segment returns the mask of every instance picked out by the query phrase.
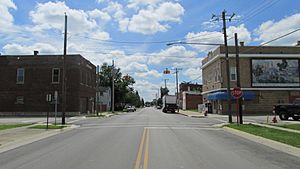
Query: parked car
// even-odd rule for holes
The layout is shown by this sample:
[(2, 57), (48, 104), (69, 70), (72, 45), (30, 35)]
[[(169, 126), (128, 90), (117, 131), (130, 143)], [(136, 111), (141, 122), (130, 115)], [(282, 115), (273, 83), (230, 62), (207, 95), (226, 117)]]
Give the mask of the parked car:
[(297, 100), (293, 103), (281, 104), (277, 104), (273, 106), (273, 113), (280, 116), (278, 117), (282, 120), (288, 120), (290, 116), (291, 118), (292, 116), (293, 120), (297, 120), (296, 121), (300, 119), (300, 100)]
[(161, 109), (163, 107), (161, 105), (157, 105), (156, 107), (157, 109)]
[(125, 106), (123, 110), (123, 112), (132, 112), (136, 111), (136, 108), (133, 106)]

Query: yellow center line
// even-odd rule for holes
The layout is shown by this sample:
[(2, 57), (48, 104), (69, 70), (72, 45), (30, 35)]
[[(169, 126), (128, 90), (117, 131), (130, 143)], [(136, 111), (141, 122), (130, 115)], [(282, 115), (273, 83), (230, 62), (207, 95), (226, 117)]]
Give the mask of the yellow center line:
[(135, 169), (140, 169), (140, 164), (142, 156), (142, 152), (143, 150), (145, 137), (147, 129), (144, 128), (141, 142), (139, 148), (137, 158), (135, 164)]
[(146, 141), (145, 145), (144, 156), (143, 169), (148, 169), (148, 159), (149, 145), (149, 129), (147, 128), (146, 140), (144, 141)]

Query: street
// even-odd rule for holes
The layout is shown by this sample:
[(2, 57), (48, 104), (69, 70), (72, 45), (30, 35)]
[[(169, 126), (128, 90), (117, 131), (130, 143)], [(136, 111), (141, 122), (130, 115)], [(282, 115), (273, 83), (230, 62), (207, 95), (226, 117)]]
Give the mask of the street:
[(0, 168), (5, 169), (115, 169), (213, 169), (253, 169), (257, 168), (264, 169), (297, 169), (300, 165), (300, 159), (298, 158), (226, 132), (220, 128), (213, 127), (214, 124), (220, 123), (220, 121), (213, 118), (192, 118), (176, 114), (167, 114), (153, 108), (144, 108), (134, 112), (121, 115), (117, 115), (109, 118), (90, 118), (75, 122), (79, 127), (70, 131), (47, 138), (0, 154)]

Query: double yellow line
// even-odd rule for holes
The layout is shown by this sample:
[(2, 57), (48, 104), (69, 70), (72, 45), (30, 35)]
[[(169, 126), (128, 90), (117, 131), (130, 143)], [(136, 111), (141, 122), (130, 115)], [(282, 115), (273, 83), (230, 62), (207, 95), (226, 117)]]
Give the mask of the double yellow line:
[(142, 156), (143, 150), (144, 148), (144, 154), (143, 169), (148, 169), (148, 159), (149, 155), (148, 157), (149, 151), (149, 130), (148, 128), (144, 128), (141, 142), (140, 143), (140, 144), (137, 157), (135, 164), (135, 169), (140, 169)]

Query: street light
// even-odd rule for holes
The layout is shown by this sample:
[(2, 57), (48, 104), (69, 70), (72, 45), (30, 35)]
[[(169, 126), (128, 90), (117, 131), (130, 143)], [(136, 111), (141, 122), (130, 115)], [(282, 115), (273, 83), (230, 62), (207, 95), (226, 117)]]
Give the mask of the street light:
[(200, 42), (190, 42), (176, 41), (178, 42), (174, 42), (168, 43), (165, 45), (170, 46), (178, 44), (185, 44), (200, 45), (205, 45), (203, 46), (207, 45), (212, 46), (217, 46), (222, 45), (224, 44), (214, 43), (208, 43), (202, 42), (204, 43)]

